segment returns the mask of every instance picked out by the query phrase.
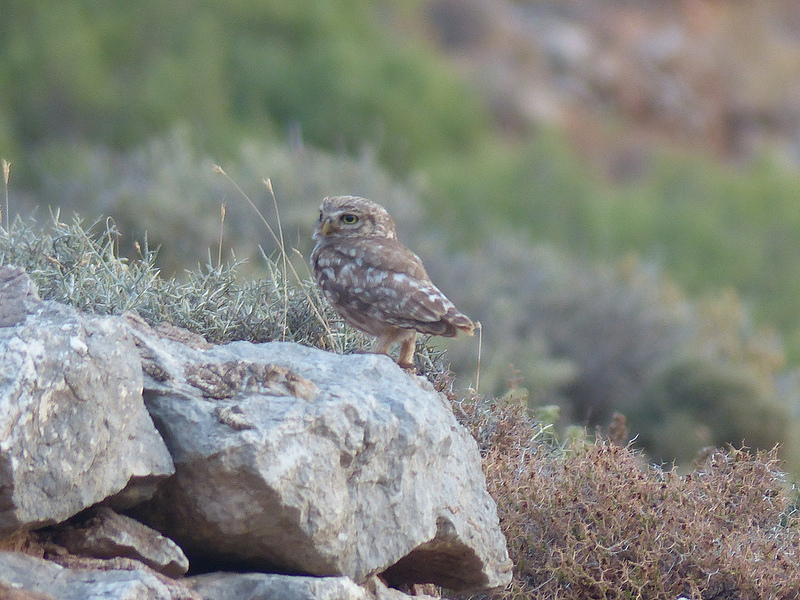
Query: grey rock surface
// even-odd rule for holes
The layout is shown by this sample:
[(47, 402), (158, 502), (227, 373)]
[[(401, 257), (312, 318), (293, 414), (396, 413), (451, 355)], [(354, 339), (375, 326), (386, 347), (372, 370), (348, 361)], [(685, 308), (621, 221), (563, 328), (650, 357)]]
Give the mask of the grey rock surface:
[(0, 327), (11, 327), (23, 320), (41, 304), (35, 284), (28, 276), (24, 270), (15, 267), (3, 266), (0, 270)]
[(256, 573), (212, 573), (189, 578), (184, 582), (206, 600), (372, 600), (372, 596), (364, 589), (346, 577), (309, 577)]
[[(13, 324), (0, 328), (0, 536), (61, 521), (113, 495), (120, 504), (132, 504), (153, 495), (154, 483), (175, 471), (170, 456), (143, 404), (141, 363), (134, 342), (120, 318), (84, 315), (69, 307), (50, 302), (28, 302), (26, 312)], [(15, 277), (12, 289), (21, 290), (31, 299), (23, 277)], [(0, 314), (7, 302), (16, 303), (6, 287), (0, 297)], [(0, 281), (10, 273), (7, 266), (0, 269)]]
[(0, 551), (0, 595), (5, 591), (21, 599), (56, 600), (203, 600), (200, 596), (177, 584), (161, 578), (145, 570), (135, 569), (114, 569), (86, 568), (74, 569), (66, 568), (50, 561), (17, 553)]
[(108, 507), (101, 506), (91, 510), (91, 514), (77, 523), (63, 524), (55, 529), (52, 535), (53, 541), (67, 549), (72, 554), (98, 558), (124, 557), (134, 559), (165, 575), (172, 577), (178, 577), (186, 573), (189, 567), (188, 559), (177, 544), (152, 529), (133, 519), (118, 514)]
[[(374, 577), (360, 587), (347, 577), (311, 577), (256, 573), (211, 573), (187, 578), (182, 582), (201, 595), (204, 600), (411, 600), (412, 597), (397, 590), (386, 587), (378, 578)], [(413, 597), (417, 600), (425, 600), (433, 597), (416, 593)]]
[(393, 585), (433, 582), (455, 590), (502, 586), (510, 581), (511, 567), (493, 499), (487, 494), (477, 446), (467, 431), (458, 424), (446, 399), (432, 390), (430, 384), (399, 369), (387, 356), (367, 355), (340, 356), (290, 343), (251, 344), (240, 342), (200, 350), (157, 336), (147, 327), (132, 321), (145, 362), (145, 402), (175, 461), (176, 475), (164, 483), (140, 516), (178, 542), (193, 560), (228, 561), (259, 570), (327, 576), (345, 575), (359, 583), (383, 571)]

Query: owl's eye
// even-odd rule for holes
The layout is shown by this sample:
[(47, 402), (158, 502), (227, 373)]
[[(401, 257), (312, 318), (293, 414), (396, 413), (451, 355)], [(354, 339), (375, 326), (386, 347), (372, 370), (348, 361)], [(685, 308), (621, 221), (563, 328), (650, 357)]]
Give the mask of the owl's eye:
[(350, 225), (355, 224), (358, 220), (358, 216), (354, 214), (345, 214), (343, 215), (342, 215), (341, 219), (344, 224)]

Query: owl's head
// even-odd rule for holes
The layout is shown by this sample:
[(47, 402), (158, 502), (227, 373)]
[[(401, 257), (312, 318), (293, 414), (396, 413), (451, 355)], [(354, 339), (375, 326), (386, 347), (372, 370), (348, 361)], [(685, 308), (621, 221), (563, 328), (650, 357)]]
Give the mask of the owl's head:
[(325, 197), (320, 208), (320, 215), (315, 227), (313, 238), (318, 241), (326, 238), (359, 237), (376, 237), (392, 239), (396, 239), (395, 225), (389, 213), (381, 206), (367, 199), (355, 196)]

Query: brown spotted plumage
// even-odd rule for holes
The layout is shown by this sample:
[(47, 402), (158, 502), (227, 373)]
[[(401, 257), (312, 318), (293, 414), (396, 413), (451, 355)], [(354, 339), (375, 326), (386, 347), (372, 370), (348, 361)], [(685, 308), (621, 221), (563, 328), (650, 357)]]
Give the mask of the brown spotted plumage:
[(403, 368), (412, 368), (417, 332), (453, 338), (460, 330), (472, 334), (474, 326), (471, 320), (456, 309), (454, 305), (431, 281), (419, 257), (399, 242), (391, 216), (383, 207), (369, 200), (353, 196), (324, 198), (313, 236), (316, 243), (310, 259), (316, 280), (330, 304), (348, 324), (378, 338), (375, 352), (386, 353), (397, 343), (401, 344), (398, 362)]

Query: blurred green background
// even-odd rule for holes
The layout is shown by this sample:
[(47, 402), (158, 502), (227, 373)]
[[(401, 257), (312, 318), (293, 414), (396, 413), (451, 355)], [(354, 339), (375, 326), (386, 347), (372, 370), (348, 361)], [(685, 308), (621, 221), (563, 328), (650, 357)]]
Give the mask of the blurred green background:
[[(0, 23), (0, 156), (12, 162), (8, 218), (31, 215), (43, 221), (49, 207), (93, 218), (110, 216), (122, 232), (121, 251), (134, 256), (134, 242), (147, 237), (165, 274), (181, 273), (217, 251), (221, 204), (226, 204), (224, 248), (248, 260), (248, 276), (263, 276), (258, 245), (271, 252), (269, 237), (230, 182), (211, 169), (217, 163), (274, 218), (263, 177), (272, 181), (288, 243), (308, 255), (310, 226), (322, 196), (353, 192), (383, 203), (396, 215), (404, 240), (423, 257), (439, 287), (484, 325), (481, 390), (498, 395), (520, 387), (533, 411), (557, 403), (564, 423), (606, 426), (615, 410), (626, 414), (637, 442), (655, 460), (690, 460), (700, 447), (730, 443), (768, 447), (780, 441), (793, 470), (800, 473), (800, 450), (796, 443), (799, 405), (800, 317), (795, 307), (800, 283), (800, 18), (791, 0), (745, 0), (735, 3), (633, 2), (597, 0), (576, 3), (499, 0), (328, 1), (208, 0), (198, 2), (3, 0)], [(462, 387), (475, 383), (476, 347), (469, 340), (446, 344)]]

